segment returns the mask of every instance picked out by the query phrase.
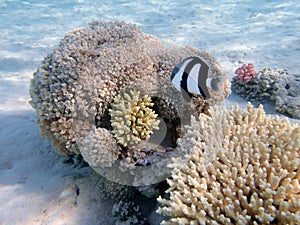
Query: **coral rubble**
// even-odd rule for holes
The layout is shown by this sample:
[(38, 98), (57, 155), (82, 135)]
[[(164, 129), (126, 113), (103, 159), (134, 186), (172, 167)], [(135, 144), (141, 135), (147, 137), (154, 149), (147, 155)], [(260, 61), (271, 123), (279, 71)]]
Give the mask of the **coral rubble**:
[(170, 195), (169, 199), (157, 198), (162, 205), (158, 210), (159, 213), (169, 217), (162, 224), (300, 224), (300, 128), (298, 124), (290, 124), (289, 120), (266, 115), (262, 107), (255, 109), (249, 103), (247, 109), (243, 110), (236, 106), (229, 110), (215, 107), (210, 110), (210, 115), (200, 114), (199, 121), (194, 119), (186, 134), (180, 141), (180, 148), (192, 148), (184, 160), (174, 160), (172, 176), (168, 181), (170, 188), (166, 191)]

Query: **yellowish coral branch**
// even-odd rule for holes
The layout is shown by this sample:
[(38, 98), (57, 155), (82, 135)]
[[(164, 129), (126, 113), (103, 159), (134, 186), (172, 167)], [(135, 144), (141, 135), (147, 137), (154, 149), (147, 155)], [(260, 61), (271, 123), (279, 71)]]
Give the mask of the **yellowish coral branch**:
[(140, 92), (133, 90), (129, 90), (129, 92), (116, 96), (113, 103), (112, 102), (112, 107), (109, 111), (111, 116), (111, 124), (113, 128), (112, 132), (119, 143), (124, 146), (132, 145), (137, 143), (144, 139), (148, 139), (153, 132), (153, 130), (158, 130), (159, 120), (155, 119), (157, 116), (151, 107), (155, 104), (151, 102), (151, 98), (147, 95), (141, 96)]

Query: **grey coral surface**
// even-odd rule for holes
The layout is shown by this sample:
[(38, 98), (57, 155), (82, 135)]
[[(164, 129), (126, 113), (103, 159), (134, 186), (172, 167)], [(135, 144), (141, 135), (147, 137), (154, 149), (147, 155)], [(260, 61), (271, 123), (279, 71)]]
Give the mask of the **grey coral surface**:
[(296, 119), (300, 119), (300, 74), (293, 74), (287, 78), (287, 83), (285, 87), (285, 88), (280, 89), (277, 91), (277, 95), (275, 97), (275, 106), (278, 112), (285, 114), (292, 117)]
[(257, 73), (259, 74), (247, 83), (239, 80), (237, 76), (233, 78), (232, 83), (232, 88), (233, 92), (241, 96), (247, 100), (253, 102), (259, 102), (274, 101), (276, 110), (281, 113), (296, 119), (300, 118), (300, 74), (289, 74), (287, 70), (283, 69), (264, 68)]
[(120, 184), (111, 181), (105, 178), (106, 177), (99, 176), (99, 179), (97, 184), (96, 185), (96, 189), (101, 199), (113, 200), (114, 202), (127, 201), (133, 200), (136, 197), (137, 191), (134, 187)]
[[(30, 85), (31, 104), (37, 112), (41, 133), (51, 139), (57, 150), (65, 155), (83, 154), (85, 160), (104, 176), (118, 177), (114, 181), (128, 184), (134, 182), (136, 186), (159, 182), (167, 177), (171, 173), (169, 169), (164, 170), (170, 159), (173, 151), (161, 151), (162, 145), (156, 139), (154, 144), (147, 142), (135, 145), (130, 148), (116, 149), (105, 157), (107, 151), (115, 146), (116, 139), (111, 135), (113, 129), (110, 122), (110, 116), (108, 112), (115, 97), (129, 89), (137, 89), (144, 95), (149, 95), (153, 100), (154, 104), (153, 108), (160, 119), (162, 127), (167, 127), (179, 118), (187, 124), (189, 120), (189, 115), (204, 111), (211, 105), (219, 103), (229, 95), (230, 91), (226, 76), (221, 70), (219, 65), (209, 53), (189, 47), (166, 46), (156, 37), (143, 33), (134, 25), (121, 22), (94, 22), (84, 27), (76, 29), (68, 33), (51, 53), (47, 55), (34, 75)], [(210, 89), (212, 98), (206, 101), (199, 97), (195, 97), (191, 103), (183, 103), (181, 93), (175, 91), (169, 79), (172, 69), (185, 58), (193, 55), (198, 56), (210, 66), (209, 77), (220, 77), (223, 82), (219, 84), (222, 92), (217, 93)], [(130, 169), (136, 164), (134, 157), (138, 159), (138, 164), (145, 165), (149, 162), (156, 168), (146, 171), (141, 170), (137, 175)], [(164, 135), (169, 136), (172, 140), (162, 148), (171, 147), (169, 143), (176, 143), (176, 138), (183, 134), (176, 128)], [(125, 170), (129, 170), (128, 174), (118, 173)], [(89, 144), (85, 143), (94, 138), (97, 139)], [(116, 167), (109, 172), (110, 166)], [(117, 160), (117, 152), (121, 152)], [(127, 174), (131, 177), (127, 181)], [(105, 143), (110, 143), (104, 148)], [(144, 151), (139, 151), (141, 147)], [(81, 149), (84, 144), (85, 148)]]
[(146, 218), (142, 215), (141, 208), (136, 204), (132, 201), (121, 201), (119, 202), (114, 204), (113, 207), (112, 211), (112, 215), (115, 220), (116, 225), (146, 225), (148, 224)]

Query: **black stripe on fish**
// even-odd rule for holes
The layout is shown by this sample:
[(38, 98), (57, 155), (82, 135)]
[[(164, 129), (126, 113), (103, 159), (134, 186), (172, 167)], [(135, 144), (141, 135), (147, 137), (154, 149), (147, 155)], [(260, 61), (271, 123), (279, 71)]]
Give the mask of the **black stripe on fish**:
[[(192, 94), (197, 94), (202, 96), (206, 99), (210, 99), (210, 94), (207, 87), (206, 82), (208, 75), (209, 68), (207, 64), (202, 60), (198, 57), (189, 57), (184, 60), (184, 61), (177, 65), (175, 67), (172, 72), (170, 77), (172, 82), (176, 88), (182, 92), (183, 89), (191, 98)], [(197, 90), (193, 89), (196, 88)]]

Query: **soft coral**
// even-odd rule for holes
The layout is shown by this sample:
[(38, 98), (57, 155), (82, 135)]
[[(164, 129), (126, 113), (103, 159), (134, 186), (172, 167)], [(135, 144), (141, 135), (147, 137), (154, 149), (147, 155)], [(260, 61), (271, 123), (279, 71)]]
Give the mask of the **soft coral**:
[(250, 63), (248, 64), (244, 64), (235, 71), (235, 74), (237, 74), (238, 79), (243, 82), (247, 83), (257, 75), (257, 72), (254, 68), (254, 64)]

